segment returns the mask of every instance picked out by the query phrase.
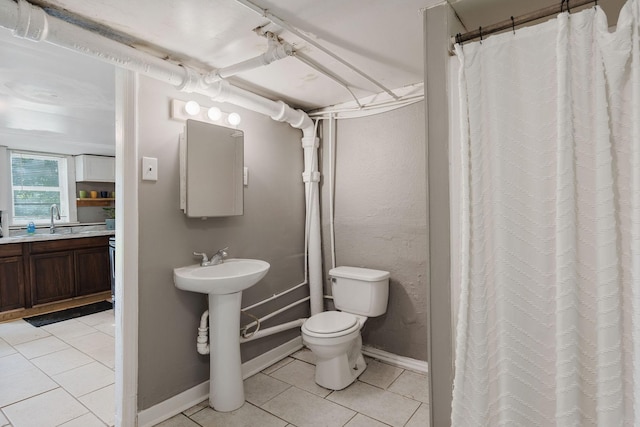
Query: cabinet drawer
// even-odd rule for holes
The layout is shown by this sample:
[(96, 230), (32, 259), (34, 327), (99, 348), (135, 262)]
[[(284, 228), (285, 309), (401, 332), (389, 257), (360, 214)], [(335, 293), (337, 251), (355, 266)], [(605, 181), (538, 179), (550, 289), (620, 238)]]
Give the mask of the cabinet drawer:
[(15, 243), (13, 244), (6, 244), (0, 245), (0, 258), (3, 257), (19, 256), (22, 255), (22, 244), (20, 243)]
[(43, 241), (31, 243), (30, 253), (34, 254), (51, 252), (100, 247), (108, 247), (108, 241), (110, 236), (97, 236), (95, 237), (90, 237)]

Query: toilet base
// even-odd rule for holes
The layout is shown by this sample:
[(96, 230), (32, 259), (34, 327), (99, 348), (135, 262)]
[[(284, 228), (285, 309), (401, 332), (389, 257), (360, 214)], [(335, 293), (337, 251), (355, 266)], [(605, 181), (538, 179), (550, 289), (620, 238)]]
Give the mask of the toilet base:
[[(333, 390), (342, 390), (351, 384), (363, 373), (367, 366), (361, 351), (362, 345), (362, 341), (359, 333), (354, 344), (348, 352), (340, 354), (331, 358), (323, 358), (316, 354), (315, 382), (322, 387)], [(311, 344), (310, 348), (313, 352), (315, 347)]]

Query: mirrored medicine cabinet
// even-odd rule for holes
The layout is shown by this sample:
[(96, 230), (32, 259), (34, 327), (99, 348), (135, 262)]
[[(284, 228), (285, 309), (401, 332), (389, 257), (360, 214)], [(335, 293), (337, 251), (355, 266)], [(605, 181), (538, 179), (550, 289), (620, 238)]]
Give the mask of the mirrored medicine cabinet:
[(243, 197), (244, 135), (242, 131), (195, 120), (187, 120), (185, 130), (180, 136), (180, 207), (188, 217), (201, 218), (243, 215)]

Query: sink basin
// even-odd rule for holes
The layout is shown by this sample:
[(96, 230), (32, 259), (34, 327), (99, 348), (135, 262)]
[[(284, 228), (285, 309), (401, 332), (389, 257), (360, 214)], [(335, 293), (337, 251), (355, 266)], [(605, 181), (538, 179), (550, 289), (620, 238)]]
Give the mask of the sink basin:
[(222, 264), (207, 266), (194, 265), (174, 269), (174, 283), (178, 289), (207, 294), (209, 306), (210, 378), (209, 403), (216, 411), (227, 412), (233, 411), (244, 405), (244, 394), (240, 347), (240, 319), (242, 291), (252, 286), (265, 276), (271, 265), (265, 261), (250, 259), (226, 259)]
[(177, 288), (188, 291), (221, 295), (239, 292), (252, 286), (265, 276), (271, 265), (263, 260), (245, 259), (226, 259), (223, 263), (215, 265), (207, 266), (193, 265), (174, 269), (174, 281)]

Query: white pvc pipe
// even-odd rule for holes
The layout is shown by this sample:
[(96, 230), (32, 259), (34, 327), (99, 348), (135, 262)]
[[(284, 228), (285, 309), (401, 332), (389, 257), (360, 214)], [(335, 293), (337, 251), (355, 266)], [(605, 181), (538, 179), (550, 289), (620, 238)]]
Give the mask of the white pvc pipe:
[(201, 319), (200, 326), (198, 329), (197, 346), (197, 350), (199, 354), (205, 355), (210, 353), (210, 347), (208, 341), (209, 336), (208, 333), (209, 329), (208, 324), (208, 317), (209, 313), (208, 310), (202, 314)]
[(305, 162), (305, 184), (310, 210), (307, 214), (310, 218), (309, 253), (309, 280), (312, 314), (321, 312), (323, 306), (322, 293), (321, 250), (318, 183), (319, 179), (317, 157), (313, 152), (318, 146), (312, 121), (306, 113), (292, 108), (281, 101), (273, 101), (250, 92), (233, 86), (225, 81), (208, 84), (201, 73), (191, 68), (174, 64), (71, 24), (58, 18), (47, 15), (44, 10), (25, 1), (0, 0), (0, 25), (12, 31), (15, 36), (36, 41), (43, 41), (88, 55), (123, 68), (166, 82), (185, 92), (194, 92), (209, 96), (220, 102), (228, 102), (268, 116), (275, 120), (288, 123), (293, 127), (303, 130), (302, 140)]
[(330, 239), (332, 268), (336, 268), (335, 232), (334, 227), (334, 195), (335, 197), (334, 168), (335, 163), (334, 154), (335, 132), (335, 118), (333, 114), (330, 114), (329, 119), (329, 212), (330, 234)]
[(306, 319), (302, 318), (297, 320), (296, 320), (265, 329), (262, 329), (251, 336), (247, 338), (240, 338), (240, 343), (243, 343), (268, 336), (291, 329), (300, 328)]
[(309, 301), (311, 297), (306, 297), (292, 303), (273, 312), (268, 314), (263, 317), (244, 326), (243, 326), (242, 330), (246, 330), (258, 325), (260, 323), (270, 319), (271, 318), (300, 304)]
[(205, 82), (210, 84), (221, 79), (233, 76), (234, 75), (268, 65), (274, 62), (288, 57), (293, 55), (293, 48), (290, 44), (280, 42), (275, 34), (268, 32), (264, 34), (268, 41), (268, 48), (266, 52), (260, 55), (233, 65), (221, 68), (205, 76)]
[(262, 305), (268, 302), (281, 297), (299, 288), (308, 284), (306, 280), (301, 283), (289, 289), (279, 293), (275, 294), (268, 298), (246, 307), (242, 308), (243, 311), (249, 310)]

